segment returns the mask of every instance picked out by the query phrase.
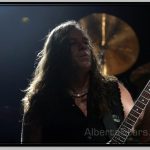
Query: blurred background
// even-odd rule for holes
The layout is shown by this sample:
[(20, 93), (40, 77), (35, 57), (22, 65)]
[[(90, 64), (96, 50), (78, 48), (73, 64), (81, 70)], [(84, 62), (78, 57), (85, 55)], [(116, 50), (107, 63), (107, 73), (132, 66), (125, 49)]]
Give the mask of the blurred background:
[(69, 4), (65, 3), (61, 4), (56, 4), (52, 3), (46, 4), (42, 3), (37, 5), (32, 3), (24, 4), (0, 4), (0, 144), (16, 144), (20, 143), (22, 110), (21, 109), (21, 100), (25, 94), (21, 91), (26, 88), (30, 79), (35, 66), (35, 59), (37, 54), (43, 47), (45, 37), (49, 31), (59, 24), (65, 21), (74, 19), (80, 22), (84, 29), (88, 32), (91, 37), (93, 45), (102, 65), (101, 71), (105, 74), (111, 74), (117, 76), (124, 84), (131, 93), (134, 99), (136, 99), (150, 77), (150, 21), (149, 22), (150, 14), (150, 3), (116, 3), (89, 3), (80, 4), (82, 3)]

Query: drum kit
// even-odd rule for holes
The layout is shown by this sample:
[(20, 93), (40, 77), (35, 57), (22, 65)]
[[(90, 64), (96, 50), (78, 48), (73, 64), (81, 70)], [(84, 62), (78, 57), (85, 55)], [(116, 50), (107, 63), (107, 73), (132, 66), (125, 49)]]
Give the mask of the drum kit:
[[(104, 13), (95, 13), (88, 16), (84, 17), (79, 20), (79, 23), (83, 29), (89, 35), (94, 52), (100, 65), (100, 70), (103, 74), (108, 75), (119, 75), (126, 72), (127, 71), (135, 64), (138, 58), (139, 54), (139, 42), (135, 32), (134, 31), (131, 26), (130, 26), (124, 21), (115, 16)], [(150, 78), (150, 62), (139, 67), (132, 72), (130, 76), (130, 81), (138, 88), (145, 85), (146, 83)]]

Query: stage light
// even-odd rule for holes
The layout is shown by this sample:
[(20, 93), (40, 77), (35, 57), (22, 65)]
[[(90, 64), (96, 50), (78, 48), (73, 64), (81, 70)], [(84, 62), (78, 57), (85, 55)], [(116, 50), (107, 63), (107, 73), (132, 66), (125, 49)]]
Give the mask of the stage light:
[(30, 21), (29, 17), (25, 17), (27, 16), (21, 18), (23, 19), (21, 21), (23, 22), (21, 23), (28, 24)]

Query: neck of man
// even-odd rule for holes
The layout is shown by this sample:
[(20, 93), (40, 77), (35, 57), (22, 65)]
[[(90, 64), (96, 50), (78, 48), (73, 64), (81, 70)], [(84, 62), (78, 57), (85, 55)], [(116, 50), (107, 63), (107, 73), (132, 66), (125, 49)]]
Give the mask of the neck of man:
[(90, 78), (89, 72), (84, 72), (80, 71), (72, 75), (71, 86), (70, 87), (73, 91), (80, 92), (85, 89), (88, 89), (89, 85), (89, 76)]

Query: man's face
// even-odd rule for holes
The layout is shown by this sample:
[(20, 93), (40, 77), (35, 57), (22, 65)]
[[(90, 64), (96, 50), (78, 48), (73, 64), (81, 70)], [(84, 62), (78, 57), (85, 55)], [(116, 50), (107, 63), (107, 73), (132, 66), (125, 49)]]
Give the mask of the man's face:
[(73, 29), (70, 33), (69, 39), (71, 47), (70, 46), (72, 56), (73, 64), (74, 66), (79, 68), (85, 70), (89, 71), (91, 67), (91, 53), (89, 47), (89, 42), (88, 40), (82, 32), (83, 31), (81, 31), (77, 29)]

